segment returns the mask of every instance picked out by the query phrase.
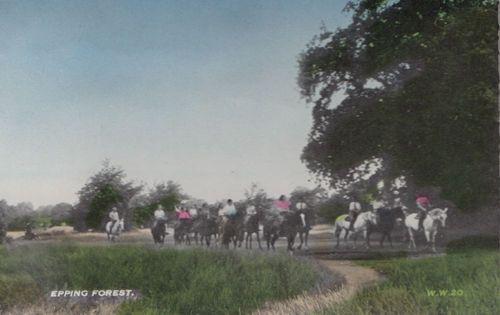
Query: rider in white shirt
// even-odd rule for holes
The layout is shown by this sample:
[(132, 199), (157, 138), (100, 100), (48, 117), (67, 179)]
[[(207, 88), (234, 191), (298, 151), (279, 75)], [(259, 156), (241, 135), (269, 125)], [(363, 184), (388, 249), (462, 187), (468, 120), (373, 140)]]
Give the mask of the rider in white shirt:
[(190, 213), (191, 218), (195, 219), (198, 215), (198, 211), (197, 209), (193, 207), (193, 209), (192, 207), (189, 211), (189, 215)]
[(154, 224), (153, 226), (155, 227), (157, 223), (157, 222), (162, 221), (166, 221), (166, 216), (165, 211), (164, 211), (162, 206), (160, 205), (158, 205), (158, 207), (154, 212), (154, 217), (155, 219)]
[(232, 200), (230, 199), (228, 199), (226, 204), (219, 213), (228, 218), (234, 217), (235, 216), (237, 212), (234, 204)]
[(349, 205), (349, 209), (350, 223), (349, 230), (352, 231), (353, 229), (354, 223), (357, 217), (361, 211), (361, 204), (352, 197), (351, 196), (351, 201)]
[(112, 207), (112, 209), (110, 213), (109, 212), (109, 217), (112, 222), (110, 229), (111, 231), (116, 223), (120, 220), (118, 212), (116, 207)]

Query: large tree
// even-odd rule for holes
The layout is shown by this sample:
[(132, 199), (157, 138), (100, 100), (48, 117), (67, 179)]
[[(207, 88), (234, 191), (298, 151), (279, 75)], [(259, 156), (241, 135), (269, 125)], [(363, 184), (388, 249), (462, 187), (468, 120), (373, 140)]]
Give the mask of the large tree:
[(406, 0), (396, 1), (362, 0), (350, 2), (347, 9), (354, 14), (351, 24), (334, 32), (323, 29), (300, 56), (299, 85), (302, 93), (313, 106), (313, 124), (308, 143), (303, 152), (302, 159), (313, 173), (330, 181), (335, 188), (340, 189), (361, 178), (370, 168), (360, 170), (359, 166), (377, 159), (381, 160), (385, 179), (390, 180), (402, 176), (415, 185), (441, 187), (443, 197), (452, 201), (462, 208), (475, 208), (495, 201), (497, 196), (498, 154), (497, 92), (498, 82), (497, 51), (497, 20), (496, 1)]
[(129, 205), (129, 201), (142, 190), (142, 186), (139, 186), (130, 181), (126, 181), (126, 174), (121, 168), (113, 166), (107, 161), (105, 161), (101, 170), (91, 177), (78, 193), (79, 197), (79, 201), (74, 210), (73, 215), (73, 219), (76, 230), (83, 231), (89, 228), (98, 229), (102, 229), (107, 219), (107, 214), (113, 206), (117, 207), (121, 217), (125, 218), (125, 228), (129, 228), (133, 219), (132, 209)]
[(181, 201), (189, 197), (185, 194), (184, 194), (180, 185), (172, 181), (168, 181), (167, 184), (162, 183), (158, 184), (146, 194), (142, 194), (135, 197), (131, 200), (131, 207), (134, 208), (134, 223), (140, 226), (144, 225), (152, 219), (155, 210), (160, 205), (167, 211), (172, 212)]

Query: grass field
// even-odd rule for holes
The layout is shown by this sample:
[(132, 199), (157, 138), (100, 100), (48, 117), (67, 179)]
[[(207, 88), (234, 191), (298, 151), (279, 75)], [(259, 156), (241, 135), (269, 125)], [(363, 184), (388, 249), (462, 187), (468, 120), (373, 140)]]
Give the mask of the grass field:
[(496, 240), (480, 238), (470, 238), (450, 244), (447, 256), (422, 259), (396, 259), (359, 262), (361, 265), (373, 268), (384, 274), (388, 279), (378, 286), (367, 288), (348, 301), (331, 307), (325, 310), (320, 314), (468, 314), (499, 314), (500, 306), (500, 252), (494, 248), (498, 245)]
[(319, 275), (316, 269), (311, 265), (285, 255), (271, 255), (236, 253), (229, 251), (183, 250), (168, 249), (160, 250), (135, 246), (78, 246), (73, 244), (55, 245), (40, 245), (34, 246), (21, 246), (9, 252), (0, 247), (0, 306), (4, 309), (18, 305), (40, 302), (49, 291), (60, 289), (72, 290), (115, 289), (137, 289), (144, 295), (141, 300), (123, 303), (118, 310), (123, 314), (234, 314), (247, 313), (261, 306), (265, 301), (281, 299), (296, 295), (317, 285)]

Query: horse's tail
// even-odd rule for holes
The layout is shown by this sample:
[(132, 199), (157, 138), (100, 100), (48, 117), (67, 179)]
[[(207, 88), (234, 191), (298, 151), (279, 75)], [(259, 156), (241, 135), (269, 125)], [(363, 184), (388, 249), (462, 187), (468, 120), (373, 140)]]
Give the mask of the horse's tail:
[(404, 207), (402, 207), (401, 210), (405, 217), (407, 217), (410, 213), (408, 212), (408, 208)]

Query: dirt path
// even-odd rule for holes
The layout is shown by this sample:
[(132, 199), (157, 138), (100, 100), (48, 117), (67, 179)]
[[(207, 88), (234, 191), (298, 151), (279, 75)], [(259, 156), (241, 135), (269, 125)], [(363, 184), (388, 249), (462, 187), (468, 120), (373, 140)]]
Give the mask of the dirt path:
[(261, 309), (253, 313), (256, 315), (272, 315), (305, 314), (310, 314), (317, 312), (335, 304), (345, 301), (351, 298), (362, 289), (368, 286), (376, 284), (384, 280), (383, 276), (378, 273), (374, 270), (369, 268), (358, 266), (351, 261), (347, 261), (318, 259), (317, 261), (328, 270), (336, 275), (340, 275), (345, 278), (345, 282), (340, 289), (335, 290), (329, 289), (322, 292), (312, 293), (306, 293), (285, 301), (268, 303)]

